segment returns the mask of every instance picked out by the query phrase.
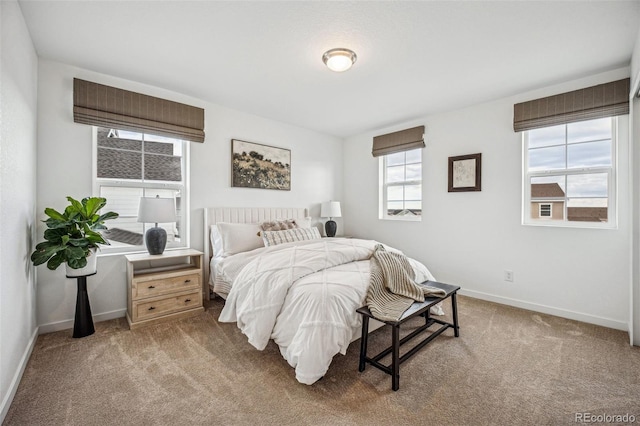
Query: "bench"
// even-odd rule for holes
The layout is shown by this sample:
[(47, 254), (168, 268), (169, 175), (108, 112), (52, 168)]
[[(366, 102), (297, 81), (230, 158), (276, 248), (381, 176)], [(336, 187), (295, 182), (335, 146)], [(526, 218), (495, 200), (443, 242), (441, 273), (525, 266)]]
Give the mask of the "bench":
[[(455, 337), (459, 337), (459, 328), (457, 314), (457, 305), (456, 294), (461, 287), (432, 281), (427, 281), (421, 284), (442, 289), (447, 293), (442, 297), (425, 297), (425, 302), (415, 302), (405, 311), (398, 321), (382, 321), (374, 317), (367, 306), (355, 310), (363, 316), (359, 368), (360, 372), (365, 371), (366, 362), (392, 376), (392, 389), (396, 392), (399, 388), (399, 366), (436, 337), (449, 328), (453, 328)], [(370, 317), (392, 327), (392, 341), (391, 346), (372, 357), (367, 357), (368, 329)], [(434, 318), (429, 315), (429, 308), (448, 298), (451, 298), (453, 323)], [(424, 316), (425, 324), (400, 340), (400, 325), (417, 316)], [(400, 357), (400, 347), (414, 338), (434, 324), (440, 324), (439, 328), (435, 329), (424, 339)], [(379, 361), (390, 353), (393, 357), (390, 365), (384, 365)]]

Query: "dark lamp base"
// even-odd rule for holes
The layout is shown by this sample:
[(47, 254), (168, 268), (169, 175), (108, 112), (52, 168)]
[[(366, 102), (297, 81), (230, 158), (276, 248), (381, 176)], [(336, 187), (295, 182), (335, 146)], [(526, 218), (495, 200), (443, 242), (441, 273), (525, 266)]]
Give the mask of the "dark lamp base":
[(167, 235), (166, 231), (162, 228), (158, 227), (153, 227), (148, 230), (145, 235), (145, 241), (149, 254), (153, 255), (157, 255), (162, 254), (166, 246), (167, 239)]
[(337, 229), (337, 225), (335, 221), (331, 220), (330, 220), (325, 223), (325, 228), (326, 236), (329, 237), (335, 237)]

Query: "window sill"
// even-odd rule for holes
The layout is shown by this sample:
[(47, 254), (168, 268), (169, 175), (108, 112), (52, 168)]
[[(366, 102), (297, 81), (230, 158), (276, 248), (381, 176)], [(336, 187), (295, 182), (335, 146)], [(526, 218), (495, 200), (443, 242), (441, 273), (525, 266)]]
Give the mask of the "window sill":
[(421, 222), (423, 217), (419, 216), (402, 216), (398, 217), (386, 216), (385, 217), (379, 218), (379, 220), (392, 221), (416, 222)]
[(617, 224), (611, 223), (605, 223), (607, 224), (592, 222), (569, 222), (549, 220), (544, 220), (535, 222), (529, 221), (523, 221), (521, 225), (526, 226), (539, 227), (560, 228), (589, 229), (614, 230), (618, 229)]

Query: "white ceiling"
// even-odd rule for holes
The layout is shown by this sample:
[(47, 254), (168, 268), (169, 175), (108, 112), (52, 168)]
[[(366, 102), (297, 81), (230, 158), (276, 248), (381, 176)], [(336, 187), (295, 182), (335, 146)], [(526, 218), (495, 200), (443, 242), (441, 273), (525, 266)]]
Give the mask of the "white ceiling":
[[(640, 24), (640, 1), (595, 1), (430, 2), (261, 2), (175, 1), (19, 1), (39, 56), (175, 91), (225, 106), (325, 133), (344, 137), (424, 116), (506, 96), (628, 65)], [(324, 50), (342, 46), (355, 50), (359, 58), (352, 69), (344, 73), (331, 73), (320, 60)]]

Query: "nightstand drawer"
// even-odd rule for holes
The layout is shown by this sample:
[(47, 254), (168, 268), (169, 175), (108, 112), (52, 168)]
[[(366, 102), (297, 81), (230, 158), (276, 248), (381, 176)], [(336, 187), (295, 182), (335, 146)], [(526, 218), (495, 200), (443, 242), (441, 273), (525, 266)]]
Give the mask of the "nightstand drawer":
[(151, 301), (133, 302), (133, 321), (143, 320), (160, 316), (170, 313), (185, 310), (192, 308), (196, 308), (202, 305), (200, 289), (193, 292), (172, 296), (165, 298), (161, 298)]
[(151, 297), (183, 290), (187, 290), (193, 288), (200, 288), (201, 285), (199, 273), (193, 273), (193, 274), (171, 277), (162, 279), (152, 278), (146, 278), (134, 279), (132, 287), (132, 296), (134, 300), (144, 298)]

